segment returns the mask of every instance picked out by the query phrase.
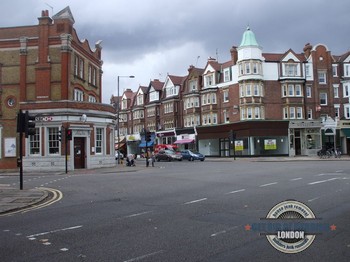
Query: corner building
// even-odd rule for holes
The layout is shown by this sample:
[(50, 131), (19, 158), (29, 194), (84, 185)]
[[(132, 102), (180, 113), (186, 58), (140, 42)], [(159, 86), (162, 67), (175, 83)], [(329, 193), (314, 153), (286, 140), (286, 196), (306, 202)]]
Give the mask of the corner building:
[[(67, 7), (50, 18), (47, 10), (42, 11), (41, 17), (38, 18), (38, 25), (7, 28), (0, 28), (0, 96), (1, 100), (0, 129), (0, 169), (12, 169), (16, 168), (19, 149), (19, 137), (16, 131), (16, 118), (19, 110), (28, 111), (30, 115), (36, 116), (35, 134), (23, 139), (24, 148), (23, 157), (23, 165), (24, 171), (64, 171), (67, 165), (67, 170), (96, 168), (116, 165), (114, 157), (114, 141), (115, 109), (110, 105), (101, 103), (102, 94), (101, 79), (102, 75), (101, 42), (97, 42), (92, 51), (87, 40), (80, 41), (73, 26), (75, 22), (70, 8)], [(72, 130), (72, 140), (65, 139), (66, 130)]]

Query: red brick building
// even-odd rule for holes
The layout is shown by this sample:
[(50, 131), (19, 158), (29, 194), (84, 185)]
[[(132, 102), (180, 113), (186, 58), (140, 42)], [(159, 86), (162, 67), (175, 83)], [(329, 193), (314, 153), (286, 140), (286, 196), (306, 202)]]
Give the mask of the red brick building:
[[(24, 165), (24, 171), (39, 171), (43, 170), (56, 171), (65, 170), (65, 158), (69, 170), (80, 168), (92, 168), (115, 165), (114, 152), (114, 142), (115, 110), (113, 106), (101, 103), (102, 91), (101, 79), (102, 75), (101, 42), (96, 43), (92, 50), (87, 40), (80, 41), (74, 27), (75, 22), (70, 8), (67, 7), (51, 18), (47, 10), (43, 11), (37, 25), (6, 28), (0, 28), (0, 146), (0, 169), (14, 169), (19, 155), (19, 137), (16, 131), (16, 117), (19, 110), (28, 111), (32, 115), (36, 116), (36, 134), (22, 140), (25, 148), (23, 155)], [(67, 129), (72, 130), (72, 140), (67, 142), (64, 135)], [(62, 141), (58, 140), (61, 131)]]
[[(193, 148), (208, 156), (230, 156), (234, 154), (242, 156), (301, 155), (315, 155), (322, 146), (340, 148), (343, 154), (350, 152), (350, 52), (338, 56), (332, 55), (328, 47), (322, 44), (312, 45), (307, 43), (300, 54), (290, 49), (282, 53), (263, 53), (262, 47), (258, 43), (253, 32), (247, 28), (238, 47), (234, 46), (230, 49), (231, 60), (221, 63), (210, 57), (204, 68), (189, 67), (187, 77), (177, 77), (168, 75), (155, 104), (160, 112), (154, 109), (154, 101), (150, 97), (155, 95), (155, 89), (142, 91), (146, 111), (144, 127), (156, 132), (157, 143), (177, 144), (181, 148)], [(235, 153), (230, 135), (233, 131), (236, 139)], [(137, 130), (130, 130), (133, 137), (138, 136)], [(132, 117), (127, 120), (132, 123)], [(138, 105), (137, 110), (142, 110)]]

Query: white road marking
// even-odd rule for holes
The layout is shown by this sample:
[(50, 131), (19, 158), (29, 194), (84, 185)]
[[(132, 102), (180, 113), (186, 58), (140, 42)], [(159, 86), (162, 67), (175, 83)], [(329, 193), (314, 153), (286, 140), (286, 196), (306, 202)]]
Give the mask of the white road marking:
[(153, 212), (154, 211), (144, 211), (146, 212), (142, 212), (133, 214), (126, 216), (123, 217), (125, 218), (129, 218), (139, 216)]
[(244, 189), (239, 189), (241, 190), (237, 190), (226, 193), (227, 194), (232, 194), (242, 192), (246, 190)]
[(199, 199), (187, 202), (183, 203), (186, 205), (195, 203), (200, 202), (207, 200), (207, 198), (201, 198), (203, 199)]
[(273, 182), (271, 183), (265, 184), (258, 186), (261, 187), (265, 187), (277, 184), (277, 182)]
[(51, 231), (44, 232), (35, 234), (28, 236), (27, 237), (27, 238), (38, 237), (36, 236), (41, 236), (53, 233), (64, 231), (77, 229), (83, 227), (82, 225), (78, 225), (80, 226), (76, 226), (60, 229), (58, 229)]
[(302, 180), (304, 178), (298, 177), (300, 178), (296, 178), (289, 180), (292, 181)]
[(149, 257), (152, 256), (163, 253), (165, 251), (161, 250), (159, 251), (147, 254), (137, 257), (127, 260), (123, 261), (126, 262), (132, 262), (141, 260)]
[(219, 235), (224, 234), (237, 228), (239, 227), (237, 226), (235, 226), (226, 230), (224, 230), (211, 234), (211, 237), (215, 237)]
[(312, 202), (320, 198), (321, 197), (315, 197), (317, 198), (309, 199), (308, 202)]
[(64, 252), (68, 251), (70, 249), (66, 248), (61, 248), (60, 250)]
[(307, 184), (309, 185), (313, 185), (322, 183), (332, 181), (340, 179), (338, 178), (332, 178), (330, 179), (324, 180), (312, 182), (310, 183)]

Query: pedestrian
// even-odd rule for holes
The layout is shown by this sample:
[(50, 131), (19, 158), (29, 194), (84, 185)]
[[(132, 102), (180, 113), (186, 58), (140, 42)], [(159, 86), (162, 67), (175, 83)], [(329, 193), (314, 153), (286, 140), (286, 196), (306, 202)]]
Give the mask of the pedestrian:
[(151, 157), (152, 168), (153, 167), (154, 167), (155, 160), (155, 156), (154, 152), (152, 152)]
[(146, 167), (149, 167), (149, 163), (151, 160), (150, 148), (149, 150), (148, 148), (145, 154), (146, 158)]

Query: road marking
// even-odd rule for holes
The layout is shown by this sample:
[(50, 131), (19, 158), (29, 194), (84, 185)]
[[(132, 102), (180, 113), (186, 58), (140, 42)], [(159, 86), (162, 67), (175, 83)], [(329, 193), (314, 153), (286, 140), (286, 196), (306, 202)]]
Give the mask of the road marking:
[(235, 226), (226, 230), (224, 230), (211, 234), (211, 237), (215, 237), (219, 235), (224, 234), (237, 228), (239, 227), (237, 226)]
[(203, 199), (192, 200), (194, 201), (185, 202), (184, 205), (193, 204), (194, 203), (201, 202), (207, 200), (207, 198), (201, 198)]
[(68, 251), (70, 249), (66, 248), (61, 248), (60, 250), (64, 252)]
[(265, 184), (258, 186), (261, 187), (265, 187), (277, 184), (279, 182), (273, 182), (271, 183)]
[(232, 194), (242, 192), (246, 190), (247, 189), (239, 189), (241, 190), (237, 190), (226, 193), (227, 194)]
[(146, 212), (142, 212), (133, 214), (126, 216), (123, 217), (125, 218), (129, 218), (139, 216), (153, 212), (154, 211), (144, 211)]
[(78, 225), (80, 226), (76, 226), (60, 229), (58, 229), (50, 231), (39, 233), (28, 236), (27, 237), (27, 238), (31, 238), (39, 236), (41, 236), (54, 233), (64, 231), (77, 229), (83, 227), (82, 225)]
[(312, 182), (307, 184), (309, 185), (313, 185), (322, 183), (327, 182), (333, 181), (336, 180), (340, 179), (338, 178), (332, 178), (330, 179), (324, 180)]
[(296, 178), (289, 180), (292, 181), (302, 180), (304, 178), (298, 177), (300, 178)]
[(124, 260), (124, 262), (132, 262), (141, 260), (149, 257), (152, 256), (163, 253), (165, 251), (161, 250), (159, 251), (147, 254), (137, 257), (127, 260)]
[(321, 197), (318, 197), (308, 200), (308, 202), (312, 202), (320, 198)]

